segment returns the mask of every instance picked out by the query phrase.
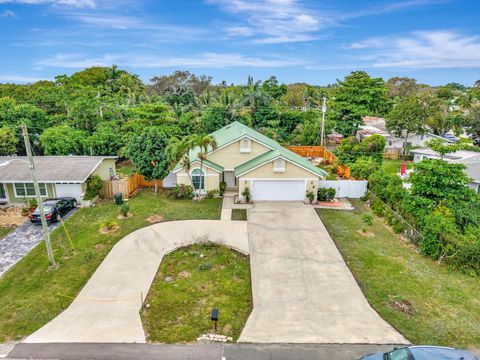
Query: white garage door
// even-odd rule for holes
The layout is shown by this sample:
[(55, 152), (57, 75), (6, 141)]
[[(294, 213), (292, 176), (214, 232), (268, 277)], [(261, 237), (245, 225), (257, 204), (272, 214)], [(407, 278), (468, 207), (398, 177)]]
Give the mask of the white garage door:
[(77, 199), (77, 201), (80, 201), (80, 198), (82, 194), (83, 193), (81, 184), (55, 184), (56, 192), (56, 196), (59, 197), (73, 197)]
[(254, 180), (252, 186), (252, 200), (260, 200), (301, 201), (305, 199), (305, 180)]

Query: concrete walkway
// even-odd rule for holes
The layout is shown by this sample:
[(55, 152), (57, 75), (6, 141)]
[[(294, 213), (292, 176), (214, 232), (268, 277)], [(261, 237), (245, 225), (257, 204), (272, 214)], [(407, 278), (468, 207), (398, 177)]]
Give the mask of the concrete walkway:
[(210, 241), (226, 245), (248, 254), (247, 222), (241, 222), (206, 220), (191, 220), (160, 223), (135, 231), (118, 242), (110, 252), (68, 309), (26, 339), (25, 343), (62, 343), (66, 342), (107, 343), (145, 343), (145, 337), (139, 313), (141, 306), (141, 298), (146, 296), (163, 257), (167, 253), (179, 247), (197, 242)]
[(254, 308), (239, 338), (239, 342), (266, 343), (381, 344), (392, 344), (409, 343), (406, 339), (388, 324), (371, 308), (320, 219), (312, 207), (299, 202), (257, 202), (252, 209), (248, 210), (248, 223), (253, 299)]

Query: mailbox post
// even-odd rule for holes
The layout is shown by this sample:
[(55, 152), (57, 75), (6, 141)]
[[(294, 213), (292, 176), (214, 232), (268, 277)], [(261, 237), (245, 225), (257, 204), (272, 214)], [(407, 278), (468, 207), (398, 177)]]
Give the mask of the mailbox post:
[(213, 308), (215, 309), (212, 309), (211, 317), (211, 321), (215, 322), (214, 323), (215, 334), (217, 331), (217, 325), (219, 312), (218, 308)]

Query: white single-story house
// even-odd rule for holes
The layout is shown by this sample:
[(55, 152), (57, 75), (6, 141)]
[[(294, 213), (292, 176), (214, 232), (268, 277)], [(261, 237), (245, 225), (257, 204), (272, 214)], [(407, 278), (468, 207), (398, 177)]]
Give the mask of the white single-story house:
[[(465, 151), (461, 150), (455, 152), (444, 155), (443, 160), (444, 160), (450, 163), (458, 163), (462, 164), (466, 166), (465, 173), (473, 180), (468, 186), (479, 193), (480, 193), (480, 152), (470, 151)], [(435, 151), (426, 147), (421, 149), (416, 149), (411, 151), (414, 155), (414, 162), (419, 162), (426, 158), (437, 159), (441, 159), (441, 155)]]
[(238, 122), (234, 122), (210, 134), (216, 141), (217, 145), (215, 149), (210, 148), (205, 155), (202, 169), (200, 165), (199, 155), (200, 149), (193, 149), (189, 154), (191, 166), (189, 175), (179, 162), (172, 172), (163, 182), (164, 187), (180, 184), (190, 185), (191, 176), (194, 188), (204, 193), (211, 190), (219, 189), (220, 183), (225, 182), (227, 189), (235, 191), (242, 200), (244, 198), (242, 194), (247, 187), (250, 192), (252, 200), (266, 200), (305, 201), (307, 191), (312, 191), (316, 195), (319, 180), (325, 178), (327, 173), (304, 158), (288, 150), (270, 138)]
[[(80, 202), (83, 198), (86, 187), (86, 181), (90, 175), (98, 175), (105, 181), (110, 180), (112, 175), (116, 170), (116, 157), (112, 156), (35, 156), (34, 160), (37, 177), (39, 182), (41, 195), (43, 198), (68, 197), (74, 197)], [(23, 204), (30, 199), (35, 197), (35, 193), (26, 157), (20, 156), (0, 157), (0, 162), (3, 166), (0, 167), (0, 205), (19, 205)]]
[[(359, 141), (361, 141), (366, 138), (375, 134), (382, 136), (386, 139), (386, 149), (403, 149), (404, 138), (395, 136), (387, 131), (385, 119), (378, 117), (367, 117), (369, 116), (363, 118), (363, 125), (360, 125), (356, 135)], [(407, 140), (407, 145), (414, 147), (423, 147), (427, 141), (434, 139), (440, 139), (446, 143), (455, 143), (455, 137), (442, 137), (429, 132), (423, 134), (409, 134)]]

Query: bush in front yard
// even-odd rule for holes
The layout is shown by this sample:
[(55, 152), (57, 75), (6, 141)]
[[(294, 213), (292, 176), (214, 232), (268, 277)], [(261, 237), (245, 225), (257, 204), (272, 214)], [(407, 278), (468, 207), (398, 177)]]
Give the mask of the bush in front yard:
[(317, 192), (317, 197), (318, 201), (331, 201), (334, 199), (336, 192), (337, 191), (333, 188), (319, 188)]
[(193, 187), (189, 185), (182, 184), (178, 185), (178, 183), (173, 190), (173, 193), (176, 199), (192, 199), (194, 195)]
[(369, 176), (374, 173), (380, 169), (380, 165), (376, 161), (371, 158), (367, 158), (361, 157), (355, 163), (350, 166), (351, 174), (355, 179), (368, 179)]
[(100, 195), (102, 189), (104, 184), (104, 182), (101, 177), (97, 175), (93, 175), (88, 178), (86, 182), (86, 189), (84, 199), (86, 200), (90, 200)]

